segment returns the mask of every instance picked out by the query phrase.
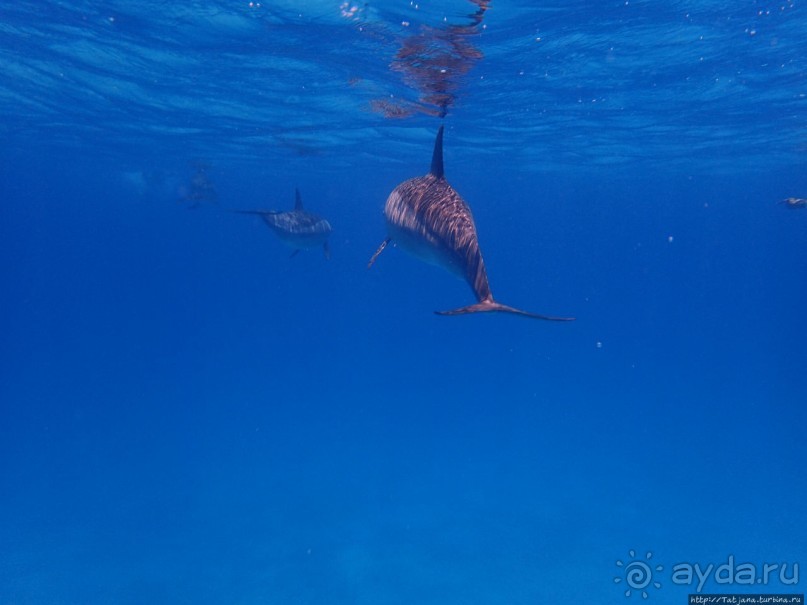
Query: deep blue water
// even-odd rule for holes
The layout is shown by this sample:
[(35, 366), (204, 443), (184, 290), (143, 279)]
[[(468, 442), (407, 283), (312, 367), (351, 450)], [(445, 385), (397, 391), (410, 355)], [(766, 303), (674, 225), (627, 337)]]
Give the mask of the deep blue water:
[[(787, 564), (790, 585), (774, 574), (767, 583), (705, 583), (702, 593), (804, 593), (807, 582), (807, 410), (807, 208), (786, 208), (781, 199), (807, 196), (807, 6), (800, 1), (543, 2), (476, 2), (345, 4), (338, 2), (120, 2), (0, 2), (0, 276), (0, 605), (156, 603), (445, 604), (629, 603), (683, 603), (697, 587), (672, 580), (675, 564)], [(383, 203), (395, 184), (428, 171), (434, 134), (444, 122), (446, 177), (471, 205), (496, 299), (534, 312), (577, 317), (563, 325), (502, 315), (439, 317), (431, 312), (474, 302), (466, 283), (393, 247), (365, 269), (385, 233)], [(258, 218), (229, 213), (229, 209), (292, 208), (296, 186), (308, 208), (333, 224), (330, 261), (318, 249), (291, 254)], [(654, 582), (626, 597), (626, 565), (650, 552)], [(217, 196), (195, 203), (185, 199), (200, 165)], [(453, 45), (455, 62), (436, 80), (442, 101), (429, 97), (445, 56), (430, 51)], [(419, 43), (420, 60), (409, 63), (404, 49)]]

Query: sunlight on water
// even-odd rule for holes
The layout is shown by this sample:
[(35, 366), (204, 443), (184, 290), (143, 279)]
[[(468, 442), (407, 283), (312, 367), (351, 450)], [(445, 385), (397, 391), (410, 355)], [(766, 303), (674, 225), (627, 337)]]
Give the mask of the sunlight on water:
[[(423, 121), (423, 115), (448, 111), (467, 145), (475, 135), (488, 141), (487, 150), (518, 149), (515, 159), (527, 170), (539, 156), (543, 167), (581, 161), (591, 166), (639, 162), (685, 164), (697, 156), (700, 167), (717, 156), (785, 164), (798, 162), (805, 145), (804, 94), (805, 46), (798, 7), (790, 1), (770, 9), (723, 3), (668, 3), (660, 10), (639, 2), (593, 8), (585, 4), (546, 5), (530, 10), (501, 3), (489, 11), (483, 2), (456, 1), (448, 10), (425, 4), (291, 3), (118, 5), (112, 10), (76, 4), (38, 13), (22, 4), (9, 8), (2, 31), (8, 51), (0, 55), (0, 68), (9, 76), (0, 85), (0, 101), (21, 119), (1, 127), (13, 145), (20, 121), (57, 140), (68, 141), (70, 129), (97, 138), (95, 127), (145, 146), (155, 143), (180, 155), (190, 146), (198, 157), (229, 154), (247, 159), (276, 151), (278, 159), (299, 140), (299, 153), (338, 156), (359, 150), (350, 133), (360, 133), (361, 148), (374, 147), (391, 160), (399, 158), (389, 119)], [(174, 131), (203, 132), (175, 146)], [(256, 137), (276, 143), (258, 149), (249, 141)], [(56, 105), (43, 101), (57, 93), (69, 102)], [(310, 131), (322, 140), (305, 141)], [(84, 127), (90, 114), (95, 128)]]

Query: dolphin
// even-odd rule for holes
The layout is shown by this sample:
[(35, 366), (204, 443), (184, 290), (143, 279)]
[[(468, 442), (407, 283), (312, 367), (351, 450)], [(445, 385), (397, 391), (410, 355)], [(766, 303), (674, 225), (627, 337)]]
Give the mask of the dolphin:
[(443, 155), (443, 126), (441, 125), (435, 141), (430, 172), (424, 176), (410, 179), (398, 185), (388, 197), (384, 210), (388, 234), (368, 263), (369, 268), (392, 240), (413, 255), (433, 264), (440, 265), (464, 279), (470, 286), (478, 303), (447, 311), (435, 311), (439, 315), (457, 315), (484, 312), (504, 312), (537, 319), (557, 321), (569, 321), (575, 318), (549, 316), (532, 313), (502, 304), (494, 300), (489, 284), (471, 211), (461, 196), (453, 189), (444, 176)]
[(232, 212), (247, 214), (255, 214), (261, 216), (268, 226), (272, 229), (283, 243), (294, 249), (292, 256), (296, 255), (301, 249), (309, 249), (322, 245), (326, 259), (330, 259), (330, 252), (328, 238), (332, 231), (332, 227), (327, 220), (304, 209), (299, 190), (295, 188), (295, 205), (293, 210), (289, 211), (259, 210), (236, 210)]
[(807, 207), (807, 199), (794, 197), (790, 197), (781, 201), (780, 203), (785, 205), (790, 208), (802, 208)]

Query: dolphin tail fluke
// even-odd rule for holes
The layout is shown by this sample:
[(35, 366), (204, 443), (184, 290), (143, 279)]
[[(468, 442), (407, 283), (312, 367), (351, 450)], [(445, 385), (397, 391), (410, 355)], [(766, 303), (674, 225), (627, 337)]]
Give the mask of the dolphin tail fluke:
[(451, 316), (475, 313), (490, 312), (498, 312), (509, 313), (529, 318), (552, 321), (572, 321), (576, 318), (549, 316), (531, 313), (516, 308), (501, 304), (492, 300), (478, 302), (477, 303), (456, 309), (447, 311), (435, 311), (437, 315)]

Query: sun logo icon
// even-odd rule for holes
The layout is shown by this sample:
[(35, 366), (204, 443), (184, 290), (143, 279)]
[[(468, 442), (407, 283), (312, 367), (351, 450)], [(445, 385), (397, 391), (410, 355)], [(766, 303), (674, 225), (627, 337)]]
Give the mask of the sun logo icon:
[(619, 560), (615, 561), (617, 566), (624, 569), (624, 577), (618, 576), (614, 578), (614, 583), (620, 583), (624, 580), (628, 587), (624, 594), (628, 599), (632, 595), (634, 591), (638, 594), (640, 593), (644, 599), (648, 599), (648, 593), (645, 589), (652, 584), (656, 589), (661, 589), (661, 583), (657, 581), (653, 581), (653, 571), (659, 572), (663, 570), (663, 565), (657, 565), (652, 569), (649, 562), (652, 557), (652, 552), (647, 552), (645, 556), (645, 560), (637, 559), (635, 550), (630, 550), (629, 553), (631, 560), (626, 562)]

